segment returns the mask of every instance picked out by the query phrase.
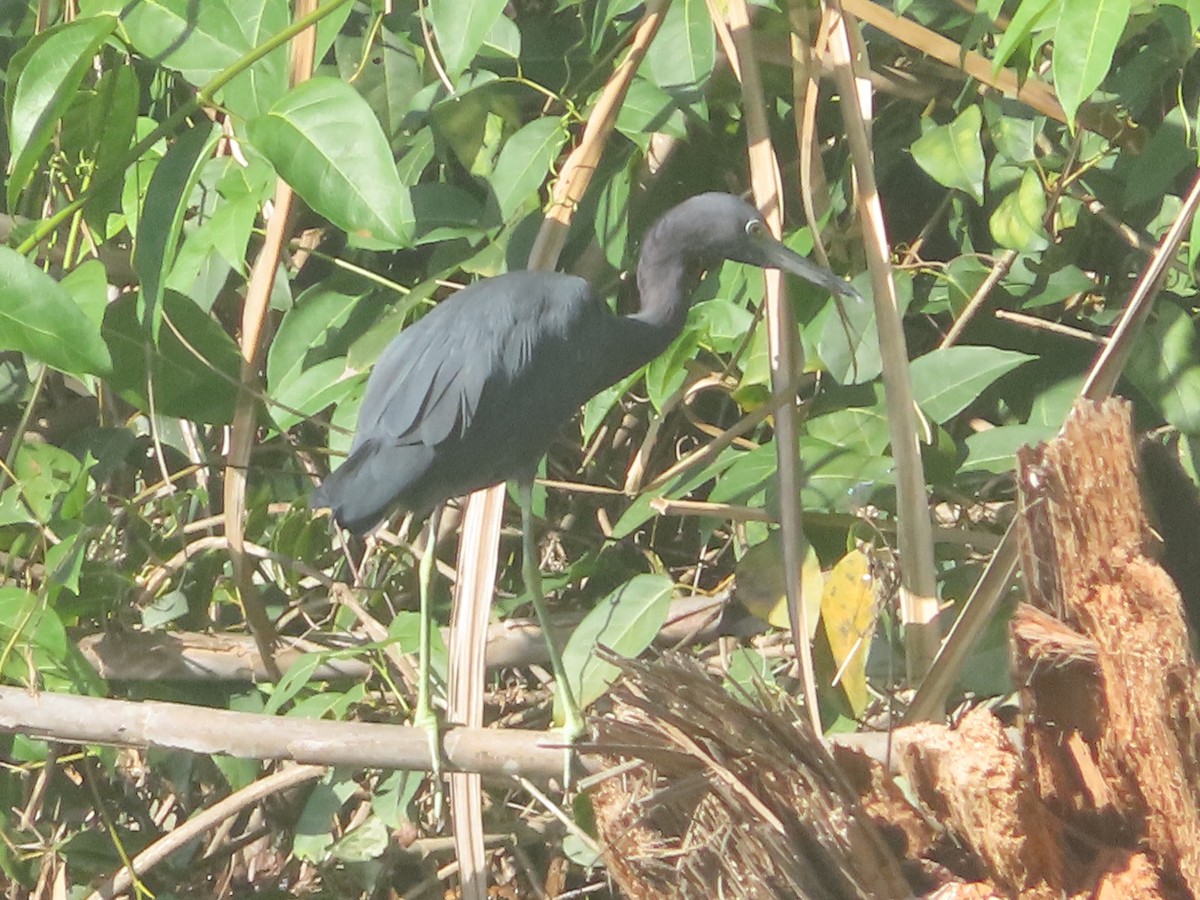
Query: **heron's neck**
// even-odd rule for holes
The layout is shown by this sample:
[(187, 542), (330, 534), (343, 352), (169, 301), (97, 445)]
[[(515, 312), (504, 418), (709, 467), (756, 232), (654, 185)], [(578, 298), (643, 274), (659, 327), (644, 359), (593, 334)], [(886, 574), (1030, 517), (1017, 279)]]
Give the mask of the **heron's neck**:
[(637, 278), (639, 293), (639, 311), (631, 317), (661, 334), (663, 349), (681, 332), (685, 323), (692, 293), (698, 285), (700, 275), (699, 266), (677, 253), (657, 253), (653, 247), (644, 248), (637, 270)]

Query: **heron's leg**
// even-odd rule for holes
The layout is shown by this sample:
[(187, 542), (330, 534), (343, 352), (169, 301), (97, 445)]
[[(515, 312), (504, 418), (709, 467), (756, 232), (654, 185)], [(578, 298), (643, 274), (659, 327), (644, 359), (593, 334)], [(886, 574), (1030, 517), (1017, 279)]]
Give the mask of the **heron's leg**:
[(413, 725), (426, 729), (431, 756), (431, 775), (435, 799), (435, 819), (441, 820), (443, 804), (442, 762), (439, 721), (431, 703), (431, 637), (432, 623), (431, 584), (435, 564), (438, 529), (442, 508), (440, 503), (431, 511), (428, 522), (428, 535), (425, 551), (419, 563), (418, 576), (420, 610), (419, 617), (419, 664), (416, 706), (413, 717)]
[[(518, 484), (522, 523), (523, 557), (523, 580), (528, 591), (545, 640), (557, 688), (561, 693), (565, 715), (563, 730), (566, 741), (571, 744), (585, 732), (585, 724), (564, 669), (561, 656), (555, 645), (547, 612), (545, 608), (540, 569), (537, 558), (532, 509), (532, 480), (521, 480)], [(568, 747), (564, 764), (564, 787), (570, 784), (571, 765), (573, 752)]]

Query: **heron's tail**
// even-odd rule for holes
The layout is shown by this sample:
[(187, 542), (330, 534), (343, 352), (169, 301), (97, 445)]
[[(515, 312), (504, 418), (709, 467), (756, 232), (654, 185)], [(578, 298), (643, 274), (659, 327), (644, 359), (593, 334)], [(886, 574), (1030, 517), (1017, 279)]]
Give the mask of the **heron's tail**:
[(413, 498), (411, 489), (428, 468), (434, 456), (431, 449), (421, 445), (399, 445), (389, 441), (370, 439), (357, 446), (348, 459), (328, 476), (310, 497), (310, 506), (317, 509), (328, 508), (339, 525), (356, 534), (363, 534), (372, 530), (397, 508), (406, 507)]
[(371, 530), (383, 521), (388, 510), (390, 498), (380, 496), (385, 492), (377, 489), (373, 490), (367, 472), (373, 454), (365, 446), (359, 448), (340, 466), (332, 472), (312, 493), (308, 504), (314, 509), (330, 509), (337, 524), (355, 534), (363, 534)]

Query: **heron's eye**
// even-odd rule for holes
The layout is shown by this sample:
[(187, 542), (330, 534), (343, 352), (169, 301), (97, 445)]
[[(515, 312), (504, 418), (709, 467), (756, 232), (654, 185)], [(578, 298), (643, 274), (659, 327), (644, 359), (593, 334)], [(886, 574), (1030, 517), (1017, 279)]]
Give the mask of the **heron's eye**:
[(746, 223), (745, 228), (746, 234), (752, 237), (761, 237), (765, 232), (765, 228), (762, 222), (755, 219), (751, 219)]

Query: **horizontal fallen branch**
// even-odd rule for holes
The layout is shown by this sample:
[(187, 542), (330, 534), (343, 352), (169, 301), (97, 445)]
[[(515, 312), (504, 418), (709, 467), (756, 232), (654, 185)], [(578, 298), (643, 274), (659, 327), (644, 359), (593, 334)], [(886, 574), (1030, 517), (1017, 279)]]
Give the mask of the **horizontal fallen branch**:
[[(114, 631), (80, 638), (79, 649), (102, 677), (111, 681), (242, 681), (263, 682), (271, 680), (251, 634), (212, 634), (180, 631), (148, 632)], [(749, 615), (729, 612), (727, 591), (714, 596), (693, 595), (672, 601), (666, 623), (654, 641), (659, 646), (672, 646), (685, 641), (705, 643), (724, 635), (747, 636), (766, 626)], [(308, 676), (311, 681), (364, 680), (373, 670), (363, 655), (349, 656), (355, 647), (342, 636), (339, 643), (312, 635), (303, 640), (283, 637), (274, 657), (284, 672), (304, 654), (327, 651), (329, 656)], [(546, 644), (535, 620), (515, 619), (489, 625), (486, 664), (492, 668), (520, 667), (547, 663)], [(568, 614), (554, 617), (555, 640), (562, 645), (583, 616)], [(443, 643), (449, 643), (448, 629), (442, 629)]]
[[(428, 735), (424, 729), (399, 725), (306, 719), (236, 712), (157, 701), (136, 702), (0, 687), (0, 731), (58, 742), (157, 748), (324, 765), (429, 771), (431, 765)], [(562, 733), (525, 730), (446, 727), (441, 736), (444, 769), (504, 777), (521, 776), (544, 783), (563, 774)]]
[[(304, 719), (223, 710), (159, 701), (130, 701), (0, 687), (0, 731), (53, 742), (164, 749), (266, 760), (287, 760), (316, 765), (430, 771), (431, 765), (428, 737), (424, 729), (393, 724)], [(452, 726), (441, 733), (443, 769), (505, 778), (517, 775), (542, 784), (561, 777), (563, 765), (561, 732)], [(835, 735), (836, 743), (852, 746), (883, 763), (889, 754), (887, 733)], [(595, 773), (601, 770), (599, 752), (609, 752), (607, 748), (584, 744), (577, 765), (584, 772)]]

